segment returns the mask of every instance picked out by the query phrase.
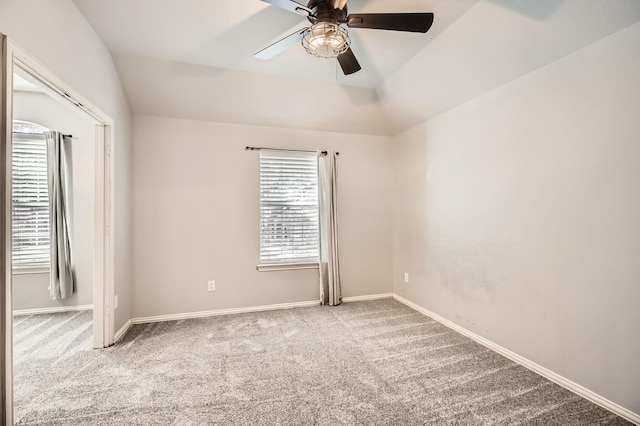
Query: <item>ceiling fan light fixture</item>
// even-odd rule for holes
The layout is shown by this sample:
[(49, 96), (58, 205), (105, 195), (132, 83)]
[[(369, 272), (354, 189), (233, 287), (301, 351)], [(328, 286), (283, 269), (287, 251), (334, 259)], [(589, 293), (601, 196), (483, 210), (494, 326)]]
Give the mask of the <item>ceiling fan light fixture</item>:
[(348, 50), (351, 42), (347, 31), (338, 24), (327, 22), (319, 22), (306, 29), (303, 35), (302, 44), (308, 53), (321, 58), (336, 58), (341, 54)]

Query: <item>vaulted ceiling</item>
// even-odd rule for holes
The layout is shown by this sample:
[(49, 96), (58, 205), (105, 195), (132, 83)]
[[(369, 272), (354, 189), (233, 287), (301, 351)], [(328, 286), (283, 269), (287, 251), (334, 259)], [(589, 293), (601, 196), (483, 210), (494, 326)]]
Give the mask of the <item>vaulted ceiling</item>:
[(258, 0), (164, 0), (73, 0), (111, 50), (133, 113), (264, 125), (381, 135), (394, 134), (558, 59), (640, 20), (640, 0), (348, 0), (349, 12), (434, 12), (434, 25), (427, 34), (361, 29), (349, 29), (353, 49), (363, 69), (352, 76), (343, 76), (335, 60), (316, 59), (297, 45), (267, 62), (254, 58), (252, 54), (309, 23), (302, 17)]

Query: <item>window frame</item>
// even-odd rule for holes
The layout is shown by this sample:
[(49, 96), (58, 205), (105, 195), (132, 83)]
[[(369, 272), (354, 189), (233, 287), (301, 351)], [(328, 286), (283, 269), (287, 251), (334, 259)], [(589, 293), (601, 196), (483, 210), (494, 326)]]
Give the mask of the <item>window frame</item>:
[[(14, 120), (12, 124), (12, 157), (14, 152), (16, 141), (25, 140), (42, 140), (45, 149), (44, 164), (45, 171), (44, 176), (44, 183), (48, 190), (48, 163), (46, 149), (46, 140), (43, 133), (49, 130), (40, 124), (17, 120)], [(17, 275), (28, 274), (41, 274), (50, 273), (50, 251), (51, 247), (50, 238), (50, 223), (48, 231), (49, 237), (48, 248), (45, 261), (44, 258), (32, 265), (25, 264), (22, 267), (15, 257), (16, 253), (15, 247), (13, 246), (11, 260), (12, 273)], [(12, 177), (11, 188), (12, 198), (11, 221), (12, 237), (10, 242), (14, 245), (15, 230), (14, 226), (15, 222), (14, 214), (16, 206), (14, 195), (15, 182), (14, 173), (14, 159), (11, 160), (11, 171)], [(49, 215), (50, 200), (47, 193), (47, 201), (46, 214)]]
[[(258, 264), (256, 268), (259, 271), (275, 271), (309, 269), (316, 269), (319, 267), (320, 255), (320, 237), (319, 233), (320, 223), (319, 213), (320, 205), (318, 186), (319, 185), (317, 152), (313, 151), (279, 150), (266, 150), (260, 152), (259, 167), (259, 253)], [(265, 240), (269, 240), (269, 233), (265, 234), (265, 230), (264, 207), (267, 205), (276, 206), (291, 206), (295, 205), (295, 200), (291, 199), (288, 203), (269, 202), (265, 202), (263, 196), (265, 192), (266, 185), (263, 180), (267, 173), (263, 173), (263, 157), (275, 159), (277, 158), (298, 159), (302, 160), (300, 164), (303, 164), (313, 157), (315, 157), (313, 171), (315, 172), (313, 185), (314, 189), (313, 194), (314, 194), (315, 222), (312, 226), (316, 228), (316, 254), (312, 260), (309, 256), (303, 257), (297, 262), (295, 257), (285, 258), (280, 261), (266, 262), (263, 253), (265, 246)], [(310, 192), (308, 191), (300, 191), (300, 197), (308, 201)], [(303, 172), (307, 172), (312, 169), (308, 164)], [(304, 210), (300, 213), (299, 217), (303, 217), (307, 214)], [(308, 215), (303, 219), (309, 219)], [(309, 235), (305, 233), (305, 238)]]

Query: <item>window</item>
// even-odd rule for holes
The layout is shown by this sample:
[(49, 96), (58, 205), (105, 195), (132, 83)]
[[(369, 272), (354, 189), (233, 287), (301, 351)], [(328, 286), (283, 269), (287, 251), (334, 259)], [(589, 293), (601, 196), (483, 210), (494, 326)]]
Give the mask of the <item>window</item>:
[(37, 268), (48, 268), (50, 260), (49, 207), (47, 167), (47, 154), (46, 143), (42, 132), (47, 130), (31, 123), (13, 122), (12, 175), (12, 261), (14, 270)]
[(260, 264), (265, 265), (318, 263), (319, 258), (318, 176), (317, 171), (317, 153), (298, 152), (260, 151)]

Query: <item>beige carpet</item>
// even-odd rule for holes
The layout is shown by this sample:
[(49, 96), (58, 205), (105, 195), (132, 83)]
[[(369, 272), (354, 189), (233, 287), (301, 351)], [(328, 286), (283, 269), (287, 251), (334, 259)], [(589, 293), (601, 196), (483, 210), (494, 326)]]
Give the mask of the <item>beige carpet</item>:
[[(82, 316), (54, 316), (42, 326), (54, 334), (65, 333), (74, 342), (50, 344), (41, 339), (36, 346), (35, 318), (16, 324), (16, 424), (61, 425), (436, 425), (445, 424), (574, 425), (629, 424), (622, 419), (391, 299), (330, 307), (316, 307), (139, 325), (133, 327), (121, 343), (107, 350), (82, 349), (83, 338), (90, 337), (90, 329), (77, 323)], [(56, 321), (66, 324), (55, 328)]]

